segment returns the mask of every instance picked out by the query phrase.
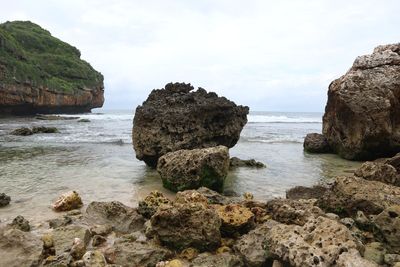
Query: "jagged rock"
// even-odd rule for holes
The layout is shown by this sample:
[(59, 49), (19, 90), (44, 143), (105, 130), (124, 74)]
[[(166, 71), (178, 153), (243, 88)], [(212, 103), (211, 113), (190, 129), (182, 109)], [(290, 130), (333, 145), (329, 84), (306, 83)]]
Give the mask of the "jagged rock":
[[(343, 252), (349, 251), (352, 249), (358, 249), (360, 246), (352, 236), (351, 232), (343, 225), (334, 220), (332, 220), (321, 216), (317, 218), (310, 218), (303, 226), (279, 224), (273, 226), (269, 231), (267, 235), (267, 246), (266, 253), (276, 256), (283, 261), (288, 262), (295, 267), (318, 266), (332, 266)], [(362, 256), (358, 255), (359, 259)]]
[(192, 266), (197, 267), (243, 267), (245, 266), (240, 258), (240, 257), (230, 253), (223, 253), (216, 255), (215, 255), (208, 253), (203, 253), (198, 255), (192, 262)]
[(86, 252), (86, 245), (83, 240), (79, 238), (75, 238), (74, 240), (70, 251), (70, 255), (76, 260), (80, 260)]
[(30, 226), (29, 221), (24, 218), (24, 217), (20, 215), (13, 219), (13, 220), (11, 224), (9, 225), (13, 228), (18, 229), (25, 232), (29, 232), (30, 230)]
[(201, 251), (209, 250), (210, 251), (219, 247), (221, 240), (220, 230), (221, 225), (221, 221), (219, 217), (213, 209), (206, 208), (203, 204), (195, 203), (180, 204), (175, 202), (173, 206), (161, 206), (156, 213), (152, 216), (150, 230), (147, 232), (153, 234), (160, 240), (162, 244), (174, 249), (181, 250), (191, 247), (195, 248)]
[(31, 129), (26, 127), (22, 127), (17, 129), (16, 129), (11, 132), (10, 134), (13, 135), (22, 136), (26, 136), (33, 135), (33, 133)]
[(9, 196), (4, 193), (0, 193), (0, 207), (3, 207), (9, 205), (9, 204), (11, 200), (10, 196)]
[(385, 242), (389, 247), (392, 253), (400, 253), (400, 230), (399, 232), (400, 226), (400, 205), (395, 205), (390, 207), (389, 207), (376, 216), (374, 217), (373, 221), (374, 225), (378, 228), (379, 232), (384, 238)]
[(328, 99), (323, 120), (323, 133), (332, 149), (343, 158), (357, 160), (369, 160), (387, 156), (391, 156), (400, 151), (400, 95), (399, 91), (400, 81), (400, 43), (391, 45), (377, 46), (371, 55), (357, 57), (351, 69), (344, 75), (330, 84), (328, 94)]
[(118, 239), (113, 246), (109, 248), (105, 251), (105, 255), (107, 262), (123, 266), (155, 266), (158, 262), (166, 259), (172, 257), (172, 252), (166, 249), (156, 245), (150, 243), (134, 242), (127, 240), (122, 239)]
[(13, 266), (17, 267), (24, 266), (38, 266), (42, 252), (42, 241), (36, 235), (16, 229), (0, 228), (0, 266)]
[(138, 213), (142, 215), (142, 216), (146, 218), (150, 218), (157, 210), (160, 205), (170, 204), (171, 202), (170, 200), (165, 197), (162, 193), (156, 190), (151, 192), (148, 196), (146, 196), (144, 200), (140, 201), (139, 200), (138, 209)]
[(194, 88), (190, 84), (180, 83), (168, 83), (164, 89), (153, 90), (146, 101), (140, 106), (136, 108), (132, 133), (133, 145), (138, 159), (146, 162), (149, 166), (156, 167), (158, 158), (167, 153), (183, 149), (190, 149), (210, 147), (221, 145), (231, 148), (236, 144), (239, 139), (241, 130), (247, 122), (248, 107), (239, 106), (223, 97), (219, 97), (214, 93), (208, 93), (200, 87), (197, 91), (191, 92)]
[(267, 166), (263, 163), (255, 160), (256, 159), (243, 160), (239, 158), (235, 157), (231, 157), (233, 158), (230, 158), (230, 168), (244, 167), (257, 168), (264, 168)]
[(384, 263), (384, 255), (386, 254), (386, 250), (382, 244), (378, 242), (374, 242), (370, 243), (365, 246), (364, 257), (366, 259), (370, 261), (372, 261), (380, 265)]
[(206, 207), (208, 207), (209, 202), (208, 201), (208, 200), (204, 195), (200, 193), (196, 190), (187, 190), (179, 192), (176, 195), (174, 203), (187, 204), (191, 203), (195, 203), (200, 204)]
[(352, 176), (347, 177), (341, 176), (335, 178), (331, 188), (315, 203), (324, 210), (328, 212), (331, 212), (345, 216), (351, 217), (359, 211), (363, 212), (367, 215), (380, 213), (387, 207), (400, 203), (400, 188), (377, 181), (371, 181)]
[(317, 133), (311, 133), (307, 134), (304, 140), (303, 146), (305, 151), (311, 153), (328, 153), (332, 152), (332, 150), (327, 140), (324, 135)]
[(180, 150), (168, 153), (159, 158), (158, 162), (157, 169), (162, 179), (164, 187), (176, 192), (188, 189), (196, 189), (203, 186), (218, 191), (222, 191), (225, 178), (227, 175), (229, 167), (229, 153), (227, 147), (221, 146), (207, 148), (188, 150)]
[(80, 58), (80, 50), (52, 36), (48, 31), (29, 21), (10, 21), (0, 24), (0, 39), (2, 55), (2, 61), (0, 67), (0, 114), (26, 114), (47, 113), (51, 114), (58, 113), (78, 113), (87, 112), (96, 107), (102, 107), (104, 100), (104, 91), (103, 76), (92, 68), (89, 64)]
[(111, 225), (114, 229), (116, 231), (124, 233), (140, 230), (144, 228), (144, 218), (138, 213), (136, 209), (131, 208), (117, 201), (110, 202), (91, 202), (86, 209), (86, 213), (84, 217), (87, 222), (96, 224)]
[(400, 172), (400, 153), (397, 154), (391, 158), (386, 159), (384, 162), (385, 163), (391, 165), (396, 169), (399, 174)]
[(317, 199), (321, 197), (326, 191), (327, 187), (319, 185), (316, 185), (312, 187), (297, 186), (290, 189), (286, 192), (286, 198), (289, 199)]
[(53, 209), (60, 212), (63, 211), (69, 211), (75, 209), (81, 208), (83, 205), (82, 200), (78, 193), (75, 191), (71, 191), (62, 195), (57, 199), (53, 205)]
[(87, 251), (82, 258), (85, 264), (85, 266), (96, 267), (106, 267), (107, 265), (107, 263), (104, 256), (100, 251), (96, 250), (94, 251)]
[(267, 211), (275, 221), (287, 224), (291, 224), (304, 225), (311, 217), (315, 218), (321, 215), (324, 215), (324, 212), (318, 207), (314, 205), (316, 201), (310, 200), (304, 200), (278, 199), (274, 199), (267, 202)]
[(235, 252), (243, 258), (245, 265), (249, 267), (259, 267), (268, 266), (266, 262), (271, 261), (270, 255), (265, 252), (266, 248), (266, 244), (267, 236), (270, 230), (273, 226), (278, 224), (278, 222), (271, 220), (269, 220), (248, 233), (239, 238), (235, 244), (233, 248)]
[(396, 169), (391, 165), (383, 163), (375, 162), (365, 162), (355, 171), (355, 175), (364, 179), (369, 180), (379, 181), (385, 183), (400, 186), (400, 175), (398, 174)]
[(61, 254), (70, 250), (76, 237), (83, 241), (83, 243), (85, 246), (89, 243), (91, 235), (89, 230), (86, 227), (77, 225), (69, 225), (69, 226), (57, 228), (52, 232), (53, 241), (55, 250), (57, 255), (61, 255)]
[(252, 229), (255, 225), (255, 216), (249, 209), (238, 204), (231, 204), (227, 205), (219, 205), (215, 207), (215, 209), (222, 222), (221, 231), (223, 234), (228, 236), (238, 234), (243, 234), (247, 232)]

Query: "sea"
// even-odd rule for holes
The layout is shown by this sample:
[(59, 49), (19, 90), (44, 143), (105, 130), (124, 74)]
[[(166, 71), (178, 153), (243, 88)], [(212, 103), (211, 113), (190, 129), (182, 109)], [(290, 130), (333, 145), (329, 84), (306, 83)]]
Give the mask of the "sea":
[[(92, 113), (60, 116), (86, 118), (91, 122), (80, 122), (76, 119), (66, 120), (39, 120), (35, 117), (0, 117), (0, 193), (4, 192), (12, 198), (12, 204), (0, 209), (0, 223), (7, 223), (20, 214), (35, 224), (58, 216), (51, 209), (51, 205), (58, 196), (67, 191), (74, 190), (78, 192), (86, 205), (92, 201), (119, 201), (129, 206), (134, 206), (152, 190), (158, 190), (171, 197), (172, 193), (164, 189), (157, 172), (136, 159), (132, 145), (131, 134), (134, 112), (129, 110), (97, 110)], [(285, 192), (290, 188), (299, 185), (308, 186), (329, 181), (334, 176), (352, 172), (361, 163), (344, 160), (333, 154), (308, 154), (303, 151), (303, 141), (306, 134), (312, 132), (322, 132), (322, 113), (272, 112), (251, 112), (248, 116), (248, 122), (242, 131), (240, 139), (236, 145), (230, 149), (230, 155), (245, 159), (253, 158), (264, 163), (267, 167), (262, 169), (240, 168), (231, 171), (226, 179), (225, 190), (231, 194), (253, 193), (256, 199), (265, 200), (285, 196)], [(17, 127), (52, 126), (59, 128), (60, 133), (50, 134), (38, 134), (30, 136), (14, 136), (9, 133)]]

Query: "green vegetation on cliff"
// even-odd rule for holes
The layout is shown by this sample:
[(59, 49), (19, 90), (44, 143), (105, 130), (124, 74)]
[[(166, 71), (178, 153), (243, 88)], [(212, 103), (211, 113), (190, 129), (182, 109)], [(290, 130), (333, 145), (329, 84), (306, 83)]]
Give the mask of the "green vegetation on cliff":
[(90, 64), (80, 58), (80, 51), (76, 48), (52, 36), (48, 31), (33, 23), (28, 21), (14, 21), (0, 24), (0, 83), (6, 84), (27, 83), (35, 87), (43, 86), (55, 91), (71, 93), (84, 88), (91, 88), (98, 87), (103, 85), (103, 76), (91, 67)]

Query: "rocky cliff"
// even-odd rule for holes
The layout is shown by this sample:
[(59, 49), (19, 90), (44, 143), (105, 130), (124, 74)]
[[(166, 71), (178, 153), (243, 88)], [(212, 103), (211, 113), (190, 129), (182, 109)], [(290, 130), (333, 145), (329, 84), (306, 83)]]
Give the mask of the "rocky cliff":
[(23, 114), (46, 113), (68, 113), (87, 112), (94, 108), (103, 106), (104, 94), (103, 76), (91, 67), (90, 64), (80, 58), (80, 50), (54, 37), (50, 33), (34, 23), (27, 21), (15, 21), (0, 24), (0, 114)]
[(332, 149), (343, 158), (357, 160), (368, 160), (380, 157), (391, 156), (400, 151), (400, 44), (377, 46), (371, 55), (366, 55), (358, 57), (349, 71), (344, 75), (330, 84), (328, 94), (328, 100), (323, 120), (323, 133)]

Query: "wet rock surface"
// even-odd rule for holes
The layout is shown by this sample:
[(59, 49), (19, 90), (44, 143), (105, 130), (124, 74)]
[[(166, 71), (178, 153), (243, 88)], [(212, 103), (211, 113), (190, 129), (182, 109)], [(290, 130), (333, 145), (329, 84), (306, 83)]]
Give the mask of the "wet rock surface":
[(168, 153), (159, 158), (157, 168), (157, 170), (161, 177), (164, 187), (175, 192), (190, 189), (196, 189), (203, 186), (221, 192), (223, 189), (224, 181), (229, 169), (229, 155), (228, 148), (224, 146), (217, 146), (208, 148), (188, 150), (180, 150)]
[(309, 133), (311, 134), (307, 134), (304, 140), (303, 146), (305, 151), (306, 151), (310, 153), (328, 153), (332, 152), (332, 150), (327, 140), (324, 135), (317, 133)]
[(5, 206), (9, 205), (9, 204), (11, 201), (11, 197), (9, 196), (4, 193), (0, 193), (0, 208)]
[(371, 54), (357, 57), (349, 71), (344, 75), (330, 84), (328, 94), (328, 99), (323, 120), (323, 133), (332, 149), (343, 158), (357, 160), (369, 160), (387, 156), (391, 156), (400, 151), (400, 95), (399, 91), (400, 85), (400, 44), (377, 46)]
[(37, 127), (33, 127), (32, 129), (25, 127), (19, 128), (14, 130), (9, 134), (13, 135), (22, 136), (27, 136), (35, 134), (46, 133), (57, 133), (59, 132), (57, 128), (55, 127), (51, 127), (39, 126)]
[(13, 220), (11, 224), (10, 225), (11, 227), (25, 232), (29, 232), (31, 228), (28, 220), (27, 220), (22, 216), (20, 215), (13, 219)]
[(169, 152), (185, 149), (190, 149), (210, 147), (221, 145), (231, 148), (236, 144), (239, 139), (241, 130), (247, 122), (248, 107), (238, 106), (233, 102), (212, 92), (207, 93), (204, 89), (200, 88), (195, 92), (193, 86), (183, 83), (169, 83), (162, 89), (153, 90), (146, 101), (141, 105), (136, 108), (132, 133), (133, 145), (138, 159), (146, 162), (149, 166), (156, 167), (158, 158)]
[(234, 157), (230, 158), (230, 168), (232, 169), (240, 167), (257, 168), (265, 168), (266, 166), (264, 163), (257, 161), (254, 159), (252, 159), (244, 160), (237, 157)]

